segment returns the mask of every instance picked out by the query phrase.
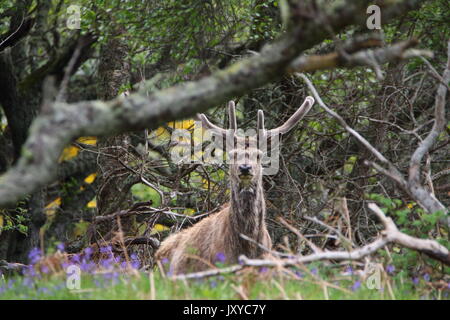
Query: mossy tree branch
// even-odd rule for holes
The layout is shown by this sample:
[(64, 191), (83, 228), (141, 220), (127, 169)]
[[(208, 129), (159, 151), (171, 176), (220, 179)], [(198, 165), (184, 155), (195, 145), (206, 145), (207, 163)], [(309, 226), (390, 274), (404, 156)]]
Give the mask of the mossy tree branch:
[[(0, 207), (13, 204), (22, 197), (53, 181), (57, 175), (54, 168), (63, 147), (77, 137), (86, 135), (103, 136), (132, 131), (155, 128), (165, 122), (188, 117), (218, 105), (235, 96), (241, 95), (252, 89), (260, 87), (289, 73), (292, 61), (304, 51), (321, 42), (329, 36), (328, 29), (338, 33), (350, 25), (365, 26), (367, 17), (366, 10), (371, 1), (348, 1), (342, 6), (334, 8), (327, 13), (316, 14), (313, 19), (294, 21), (293, 27), (277, 41), (263, 48), (260, 54), (238, 62), (225, 69), (194, 82), (189, 82), (156, 92), (149, 96), (142, 93), (136, 93), (125, 98), (121, 97), (107, 102), (95, 101), (87, 101), (70, 104), (59, 102), (54, 103), (46, 102), (42, 107), (42, 113), (34, 122), (30, 129), (29, 137), (23, 149), (21, 158), (16, 165), (0, 178)], [(419, 7), (423, 0), (405, 0), (383, 5), (380, 1), (383, 22)], [(323, 27), (325, 22), (329, 28)]]

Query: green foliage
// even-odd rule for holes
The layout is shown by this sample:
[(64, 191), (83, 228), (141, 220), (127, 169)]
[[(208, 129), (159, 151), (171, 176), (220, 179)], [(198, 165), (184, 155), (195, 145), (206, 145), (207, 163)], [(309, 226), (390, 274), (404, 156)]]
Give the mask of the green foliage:
[(160, 205), (162, 200), (159, 193), (156, 190), (141, 183), (139, 183), (134, 185), (131, 189), (132, 195), (140, 201), (152, 201), (152, 205), (156, 207)]
[[(383, 206), (382, 210), (393, 219), (400, 231), (418, 238), (430, 238), (434, 239), (444, 246), (450, 249), (450, 243), (448, 236), (439, 224), (440, 219), (445, 215), (440, 211), (431, 214), (427, 213), (416, 204), (412, 203), (405, 204), (401, 199), (392, 199), (379, 194), (371, 194), (367, 197)], [(437, 278), (449, 273), (450, 268), (442, 266), (440, 263), (425, 256), (421, 256), (415, 251), (394, 246), (391, 258), (397, 270), (402, 270), (397, 276), (402, 279), (410, 277), (417, 277), (417, 271), (426, 266), (430, 267)]]
[(0, 235), (4, 231), (10, 231), (15, 230), (27, 236), (28, 229), (27, 225), (29, 221), (27, 210), (20, 206), (18, 206), (13, 213), (6, 210), (0, 210)]

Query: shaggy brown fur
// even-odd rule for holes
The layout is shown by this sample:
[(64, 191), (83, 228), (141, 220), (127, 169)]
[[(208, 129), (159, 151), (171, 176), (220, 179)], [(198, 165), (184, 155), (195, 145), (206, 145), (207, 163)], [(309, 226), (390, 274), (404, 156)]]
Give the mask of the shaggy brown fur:
[[(168, 259), (170, 264), (169, 271), (173, 274), (198, 271), (211, 268), (221, 258), (225, 257), (226, 263), (237, 263), (239, 255), (244, 255), (250, 258), (256, 258), (264, 252), (257, 244), (241, 237), (242, 234), (252, 239), (267, 249), (271, 249), (272, 243), (265, 222), (266, 209), (262, 181), (261, 151), (253, 147), (248, 138), (244, 141), (235, 135), (237, 127), (234, 107), (234, 103), (230, 101), (229, 108), (231, 135), (234, 144), (229, 152), (229, 159), (237, 160), (230, 163), (230, 175), (231, 201), (221, 211), (206, 218), (189, 228), (168, 237), (161, 245), (155, 256), (156, 260)], [(292, 128), (309, 110), (315, 101), (309, 96), (303, 104), (291, 118), (283, 125), (277, 128), (266, 132), (264, 128), (264, 117), (262, 111), (258, 110), (258, 132), (262, 132), (264, 138), (276, 134), (283, 134)], [(223, 137), (229, 136), (230, 132), (214, 125), (203, 115), (201, 116), (203, 124), (217, 134)], [(236, 148), (236, 143), (239, 139), (241, 147)]]
[(257, 258), (261, 253), (261, 249), (251, 242), (242, 238), (239, 234), (244, 234), (267, 248), (271, 248), (271, 240), (265, 224), (265, 206), (261, 175), (253, 176), (249, 182), (239, 178), (239, 173), (235, 171), (239, 165), (231, 165), (231, 203), (227, 205), (219, 212), (205, 218), (193, 226), (170, 236), (162, 243), (156, 254), (156, 259), (168, 258), (170, 262), (170, 272), (174, 274), (183, 273), (189, 271), (196, 271), (211, 268), (218, 259), (218, 254), (224, 255), (227, 263), (236, 263), (241, 253), (251, 258)]

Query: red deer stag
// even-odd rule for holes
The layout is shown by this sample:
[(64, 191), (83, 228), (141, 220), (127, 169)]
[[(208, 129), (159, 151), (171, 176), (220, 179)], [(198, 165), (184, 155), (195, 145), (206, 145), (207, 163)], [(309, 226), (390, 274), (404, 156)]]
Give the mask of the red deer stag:
[[(173, 234), (163, 241), (155, 256), (157, 260), (168, 260), (171, 274), (178, 274), (190, 271), (199, 271), (210, 268), (219, 260), (224, 260), (228, 263), (237, 263), (239, 255), (245, 255), (250, 258), (255, 258), (263, 254), (261, 246), (271, 249), (272, 243), (265, 222), (266, 211), (264, 193), (262, 185), (262, 174), (263, 168), (261, 164), (262, 151), (256, 147), (250, 147), (249, 138), (240, 137), (236, 135), (237, 127), (234, 102), (232, 100), (229, 104), (229, 114), (230, 130), (223, 129), (211, 123), (204, 114), (199, 115), (203, 125), (214, 134), (223, 137), (227, 138), (227, 147), (233, 141), (232, 147), (227, 150), (230, 160), (242, 159), (238, 161), (230, 161), (229, 171), (231, 192), (231, 200), (220, 212), (210, 215), (194, 225), (177, 233)], [(307, 97), (299, 109), (280, 127), (266, 131), (264, 127), (264, 115), (262, 110), (258, 110), (257, 128), (260, 138), (269, 139), (273, 136), (286, 133), (296, 125), (312, 107), (315, 100), (311, 97)], [(241, 234), (251, 238), (254, 242), (243, 238)], [(238, 139), (242, 142), (237, 144)]]

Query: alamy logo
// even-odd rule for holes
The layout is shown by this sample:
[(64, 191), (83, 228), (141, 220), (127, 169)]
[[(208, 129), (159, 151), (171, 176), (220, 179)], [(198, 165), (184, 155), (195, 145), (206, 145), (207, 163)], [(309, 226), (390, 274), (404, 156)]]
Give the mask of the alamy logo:
[(75, 265), (71, 265), (66, 268), (66, 273), (67, 277), (66, 282), (66, 287), (70, 290), (79, 290), (81, 287), (81, 270), (79, 266)]
[(371, 5), (367, 8), (366, 13), (371, 15), (368, 17), (366, 22), (367, 28), (371, 30), (376, 29), (378, 30), (381, 29), (381, 10), (379, 6), (377, 5)]
[(371, 263), (368, 266), (368, 271), (367, 271), (369, 275), (366, 281), (366, 285), (368, 289), (375, 289), (380, 290), (381, 288), (381, 268), (382, 268), (379, 264), (375, 264)]
[(76, 5), (72, 5), (67, 8), (67, 13), (69, 16), (66, 22), (66, 24), (67, 28), (71, 30), (80, 29), (81, 27), (81, 11), (80, 6)]

